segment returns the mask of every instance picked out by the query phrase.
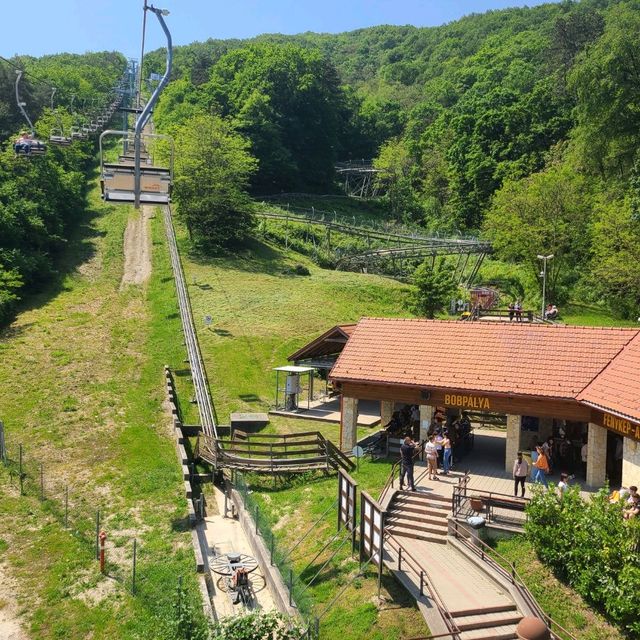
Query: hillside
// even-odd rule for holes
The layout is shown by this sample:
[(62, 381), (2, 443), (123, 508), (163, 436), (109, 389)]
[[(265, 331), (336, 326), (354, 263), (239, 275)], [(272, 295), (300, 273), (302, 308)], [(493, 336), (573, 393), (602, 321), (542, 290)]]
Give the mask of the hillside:
[[(626, 317), (637, 316), (640, 293), (636, 212), (638, 198), (635, 162), (640, 121), (638, 73), (632, 62), (639, 55), (640, 5), (635, 1), (589, 0), (475, 14), (439, 28), (381, 26), (342, 34), (265, 35), (246, 41), (207, 41), (176, 49), (176, 74), (157, 108), (157, 125), (175, 134), (197, 112), (216, 113), (247, 141), (258, 167), (250, 182), (251, 193), (260, 196), (287, 191), (336, 192), (333, 162), (353, 158), (374, 158), (390, 217), (415, 222), (440, 233), (484, 233), (493, 243), (501, 263), (523, 265), (528, 275), (518, 286), (535, 304), (539, 295), (537, 253), (555, 254), (549, 286), (552, 298), (562, 304), (573, 298), (608, 306)], [(161, 51), (149, 53), (145, 63), (148, 71), (162, 68)]]

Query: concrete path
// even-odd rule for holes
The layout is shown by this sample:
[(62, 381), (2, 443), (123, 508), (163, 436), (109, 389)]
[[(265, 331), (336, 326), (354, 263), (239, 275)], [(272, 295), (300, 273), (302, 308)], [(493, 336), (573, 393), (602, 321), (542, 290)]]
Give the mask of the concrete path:
[[(254, 555), (250, 545), (239, 522), (233, 518), (224, 518), (224, 493), (214, 486), (217, 513), (209, 515), (205, 520), (202, 532), (206, 539), (208, 554), (206, 561), (207, 572), (214, 556), (232, 552), (244, 553)], [(233, 605), (229, 596), (225, 591), (224, 580), (218, 575), (211, 571), (214, 587), (212, 602), (219, 619), (229, 616), (236, 615), (243, 612), (242, 604)], [(253, 609), (272, 610), (276, 609), (272, 595), (267, 586), (259, 566), (256, 571), (250, 574), (250, 580), (255, 597), (255, 601)]]

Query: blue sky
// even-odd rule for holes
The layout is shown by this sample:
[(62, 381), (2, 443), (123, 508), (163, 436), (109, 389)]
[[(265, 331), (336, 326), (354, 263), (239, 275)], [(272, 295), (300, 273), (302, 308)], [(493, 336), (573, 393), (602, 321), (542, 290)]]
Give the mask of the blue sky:
[[(539, 1), (521, 2), (505, 0), (296, 0), (155, 0), (156, 5), (171, 10), (168, 20), (175, 44), (184, 44), (209, 38), (245, 38), (263, 33), (340, 32), (380, 24), (412, 24), (418, 26), (431, 26), (445, 23), (470, 13), (513, 6), (538, 5)], [(15, 0), (3, 0), (0, 12), (0, 55), (8, 57), (17, 53), (37, 56), (65, 51), (76, 52), (103, 50), (118, 50), (131, 57), (139, 57), (142, 0)], [(148, 50), (164, 44), (160, 28), (154, 23), (148, 34)]]

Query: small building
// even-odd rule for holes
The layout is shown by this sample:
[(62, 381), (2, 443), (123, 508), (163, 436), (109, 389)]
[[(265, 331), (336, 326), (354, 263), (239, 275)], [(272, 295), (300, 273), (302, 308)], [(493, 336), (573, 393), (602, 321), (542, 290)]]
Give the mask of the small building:
[(334, 386), (341, 391), (341, 448), (349, 451), (356, 443), (356, 426), (359, 400), (380, 400), (382, 425), (388, 421), (397, 403), (419, 404), (421, 437), (425, 437), (437, 407), (444, 407), (449, 415), (467, 411), (500, 413), (506, 415), (505, 468), (509, 472), (517, 452), (549, 437), (561, 429), (581, 454), (583, 444), (587, 444), (586, 481), (590, 486), (602, 486), (607, 477), (619, 477), (623, 487), (640, 483), (640, 329), (581, 327), (511, 323), (466, 323), (432, 320), (363, 318), (353, 330), (330, 374)]
[(333, 327), (289, 356), (288, 360), (297, 366), (313, 367), (320, 372), (329, 372), (333, 367), (339, 356), (356, 327), (356, 323), (350, 324), (337, 325)]

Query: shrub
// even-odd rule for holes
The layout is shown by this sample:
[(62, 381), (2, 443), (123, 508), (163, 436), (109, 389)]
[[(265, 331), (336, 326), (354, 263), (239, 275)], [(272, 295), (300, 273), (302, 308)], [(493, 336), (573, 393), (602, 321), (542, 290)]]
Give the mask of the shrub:
[(294, 620), (276, 612), (263, 613), (253, 612), (246, 615), (236, 616), (223, 620), (214, 627), (212, 640), (262, 640), (267, 638), (271, 640), (302, 640), (305, 633)]
[(528, 517), (526, 532), (541, 560), (551, 567), (558, 576), (566, 581), (585, 599), (605, 612), (608, 617), (627, 631), (635, 633), (640, 632), (640, 622), (637, 615), (637, 594), (640, 590), (640, 570), (637, 566), (637, 555), (640, 542), (640, 522), (634, 520), (626, 521), (622, 519), (622, 504), (610, 504), (607, 489), (602, 489), (587, 502), (580, 497), (578, 488), (574, 487), (561, 498), (553, 491), (536, 490), (527, 511)]

